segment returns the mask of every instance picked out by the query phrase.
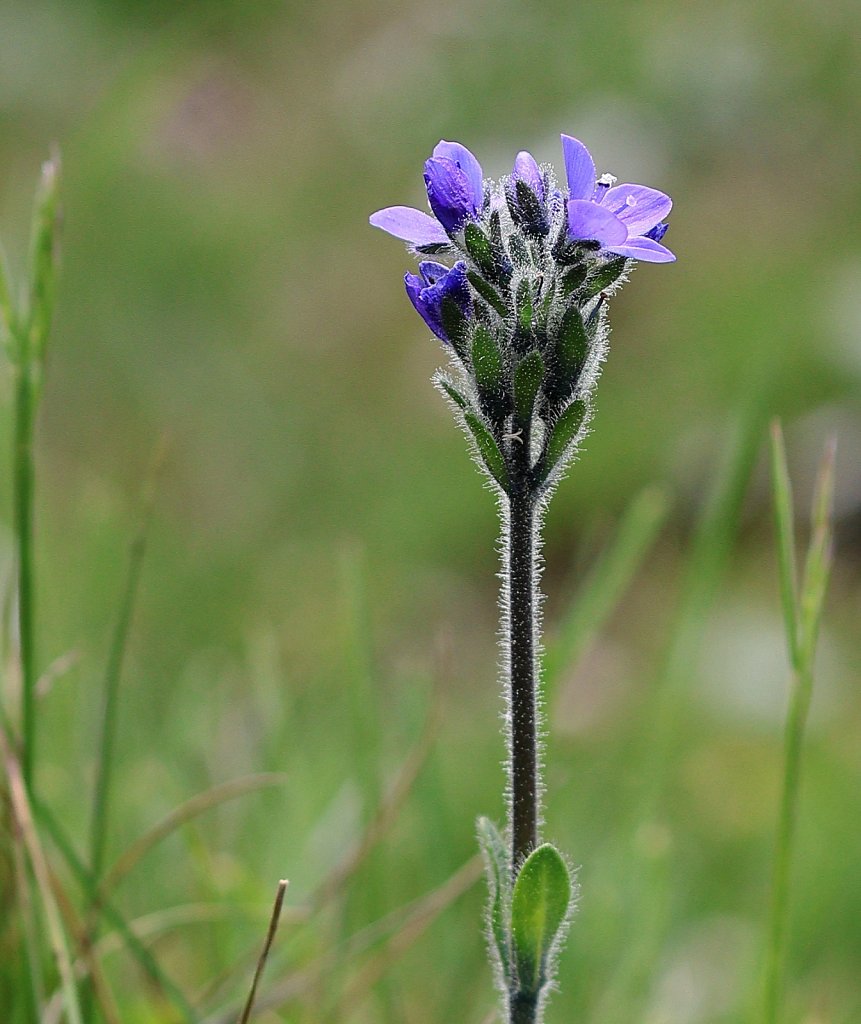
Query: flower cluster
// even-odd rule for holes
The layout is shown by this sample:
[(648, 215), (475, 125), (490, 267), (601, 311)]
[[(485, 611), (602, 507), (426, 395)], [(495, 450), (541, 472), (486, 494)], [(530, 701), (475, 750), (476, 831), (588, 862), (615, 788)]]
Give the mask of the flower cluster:
[(373, 213), (369, 223), (403, 240), (420, 256), (450, 257), (452, 265), (423, 258), (418, 271), (405, 276), (406, 293), (430, 329), (448, 346), (462, 378), (456, 383), (442, 374), (437, 383), (458, 408), (485, 467), (504, 491), (541, 494), (557, 479), (585, 429), (589, 400), (606, 347), (606, 300), (635, 260), (660, 264), (676, 258), (662, 243), (672, 202), (663, 192), (638, 184), (618, 184), (611, 175), (598, 176), (589, 151), (577, 138), (561, 135), (567, 189), (558, 188), (551, 167), (539, 165), (529, 152), (518, 153), (511, 174), (499, 181), (485, 180), (477, 158), (460, 143), (441, 141), (423, 167), (430, 213), (398, 205)]

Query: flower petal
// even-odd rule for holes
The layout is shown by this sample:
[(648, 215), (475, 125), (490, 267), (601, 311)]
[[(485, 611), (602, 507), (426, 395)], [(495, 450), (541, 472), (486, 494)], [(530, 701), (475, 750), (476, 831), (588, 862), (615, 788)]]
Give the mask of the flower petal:
[(603, 198), (602, 205), (613, 212), (626, 224), (631, 235), (640, 235), (654, 227), (668, 215), (672, 207), (672, 201), (669, 196), (658, 190), (636, 184), (622, 184), (609, 189)]
[(568, 202), (568, 237), (578, 240), (592, 240), (600, 242), (605, 247), (623, 244), (628, 240), (628, 229), (615, 214), (601, 206), (585, 199), (573, 199)]
[(646, 262), (661, 263), (673, 262), (677, 257), (668, 249), (652, 239), (641, 236), (636, 236), (628, 239), (626, 243), (619, 245), (612, 245), (607, 247), (607, 251), (622, 256)]
[(446, 277), (451, 272), (449, 267), (436, 261), (428, 260), (424, 260), (419, 263), (419, 270), (422, 277), (427, 285), (433, 285), (439, 280)]
[(449, 240), (441, 224), (431, 216), (419, 210), (403, 206), (394, 206), (375, 212), (369, 219), (370, 224), (381, 229), (398, 238), (415, 245), (448, 244)]
[(476, 208), (480, 208), (483, 202), (483, 174), (481, 166), (475, 156), (466, 147), (459, 143), (441, 140), (434, 149), (432, 156), (436, 158), (444, 158), (450, 160), (459, 166), (464, 172), (469, 182), (473, 202)]
[(425, 162), (424, 177), (429, 201), (432, 211), (446, 230), (450, 232), (459, 230), (467, 220), (474, 219), (480, 206), (473, 196), (471, 183), (466, 173), (456, 162), (444, 157), (432, 157)]
[(408, 296), (416, 310), (434, 334), (443, 341), (447, 340), (442, 326), (433, 303), (428, 301), (427, 291), (421, 278), (414, 274), (407, 272), (404, 277), (405, 288)]
[(539, 166), (533, 156), (528, 151), (522, 151), (517, 154), (514, 164), (512, 177), (523, 182), (530, 187), (540, 201), (544, 199), (544, 186)]
[(588, 199), (592, 197), (596, 182), (596, 175), (594, 162), (588, 150), (583, 143), (573, 137), (561, 134), (562, 146), (570, 197), (572, 199)]

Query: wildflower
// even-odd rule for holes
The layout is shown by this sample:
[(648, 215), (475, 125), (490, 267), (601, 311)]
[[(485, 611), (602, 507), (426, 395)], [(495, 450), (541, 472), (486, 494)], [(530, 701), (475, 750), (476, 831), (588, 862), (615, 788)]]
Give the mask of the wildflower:
[(659, 242), (667, 228), (663, 221), (670, 211), (673, 202), (663, 192), (638, 184), (616, 185), (610, 175), (597, 180), (593, 160), (587, 148), (578, 139), (562, 134), (563, 152), (569, 189), (568, 208), (568, 234), (571, 239), (599, 242), (602, 250), (609, 253), (648, 262), (670, 262), (676, 259), (674, 254)]
[(542, 518), (548, 499), (585, 438), (600, 369), (608, 349), (607, 301), (636, 259), (664, 263), (676, 258), (661, 244), (672, 203), (664, 193), (639, 185), (618, 185), (609, 174), (597, 179), (593, 159), (582, 142), (561, 136), (569, 190), (560, 190), (550, 167), (542, 168), (526, 150), (517, 154), (510, 176), (485, 183), (478, 160), (463, 145), (441, 141), (425, 165), (424, 176), (432, 215), (406, 207), (391, 207), (374, 213), (369, 221), (423, 253), (442, 252), (456, 261), (451, 267), (427, 258), (403, 278), (408, 297), (431, 331), (445, 343), (452, 370), (434, 377), (470, 440), (473, 454), (499, 498), (502, 520), (503, 581), (501, 634), (505, 646), (504, 683), (508, 709), (508, 820), (502, 833), (484, 818), (478, 826), (491, 888), (487, 939), (508, 1024), (542, 1024), (545, 1001), (554, 985), (554, 967), (576, 900), (576, 884), (564, 857), (551, 844), (541, 843), (540, 713), (538, 551)]

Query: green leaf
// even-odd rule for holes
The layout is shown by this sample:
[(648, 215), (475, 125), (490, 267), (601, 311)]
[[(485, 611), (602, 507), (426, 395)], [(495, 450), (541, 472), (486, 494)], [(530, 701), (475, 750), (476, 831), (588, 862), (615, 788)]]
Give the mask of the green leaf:
[(490, 431), (482, 421), (473, 412), (465, 412), (464, 418), (485, 464), (490, 473), (507, 493), (509, 486), (509, 481), (504, 459), (494, 438)]
[(532, 350), (519, 364), (515, 372), (513, 384), (515, 409), (519, 419), (524, 423), (528, 423), (532, 415), (537, 394), (544, 377), (544, 362), (538, 350)]
[(459, 356), (463, 358), (466, 348), (466, 344), (469, 326), (467, 318), (457, 301), (447, 295), (442, 301), (440, 309), (440, 317), (444, 331), (449, 341)]
[(532, 852), (522, 866), (514, 886), (511, 917), (512, 947), (521, 992), (528, 995), (537, 994), (545, 983), (548, 956), (568, 913), (572, 897), (572, 886), (568, 869), (559, 852), (551, 844), (544, 844)]
[(578, 374), (584, 363), (589, 350), (589, 341), (580, 311), (576, 305), (571, 305), (566, 311), (562, 318), (556, 338), (556, 356), (559, 373), (567, 381), (571, 380)]
[(514, 184), (519, 212), (526, 228), (534, 228), (547, 222), (537, 196), (530, 186), (523, 180), (517, 179)]
[(480, 391), (487, 394), (496, 393), (501, 390), (503, 378), (503, 366), (501, 352), (494, 336), (485, 326), (480, 325), (475, 328), (472, 346), (472, 361), (475, 380)]
[(508, 316), (508, 310), (502, 297), (495, 288), (480, 275), (472, 270), (468, 270), (467, 276), (470, 283), (479, 295), (502, 317)]
[(510, 886), (510, 875), (508, 857), (504, 842), (495, 825), (488, 818), (482, 817), (478, 819), (478, 839), (484, 858), (489, 891), (489, 923), (492, 936), (498, 951), (505, 980), (510, 982), (510, 941), (506, 918), (506, 907)]
[(524, 267), (531, 265), (534, 262), (524, 238), (517, 234), (512, 234), (509, 239), (508, 243), (512, 258), (519, 266)]
[(585, 417), (587, 409), (586, 404), (583, 400), (577, 400), (565, 409), (552, 428), (546, 447), (543, 464), (542, 480), (546, 479), (556, 466), (579, 431)]
[(587, 267), (585, 263), (579, 263), (574, 266), (561, 277), (561, 292), (566, 298), (582, 285), (586, 278), (587, 272)]
[(520, 281), (517, 287), (516, 298), (516, 308), (519, 328), (524, 334), (529, 335), (532, 328), (533, 310), (532, 294), (530, 284), (526, 279)]
[(469, 405), (465, 397), (448, 381), (444, 379), (438, 379), (439, 384), (451, 400), (464, 411), (468, 409)]
[(464, 241), (466, 249), (471, 258), (484, 276), (492, 278), (496, 276), (496, 268), (489, 239), (478, 225), (472, 222), (468, 222), (464, 230)]
[(599, 267), (595, 273), (588, 279), (584, 292), (584, 299), (592, 298), (612, 285), (625, 272), (627, 261), (624, 257), (619, 257), (608, 262)]

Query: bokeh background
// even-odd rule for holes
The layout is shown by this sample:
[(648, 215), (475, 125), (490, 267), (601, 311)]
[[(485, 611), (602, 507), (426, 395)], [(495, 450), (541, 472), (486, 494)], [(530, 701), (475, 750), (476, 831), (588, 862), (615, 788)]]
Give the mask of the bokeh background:
[[(124, 881), (116, 899), (174, 978), (206, 1012), (233, 1005), (244, 990), (277, 878), (290, 877), (289, 914), (267, 980), (285, 996), (260, 1021), (484, 1024), (494, 1006), (481, 932), (482, 883), (439, 890), (475, 854), (474, 817), (502, 815), (495, 635), (496, 513), (429, 378), (443, 356), (407, 303), (400, 278), (411, 262), (398, 243), (367, 227), (368, 213), (391, 203), (422, 204), (421, 164), (439, 137), (467, 142), (492, 176), (507, 173), (518, 148), (559, 164), (559, 131), (585, 139), (601, 169), (663, 188), (676, 199), (667, 241), (680, 257), (672, 267), (641, 266), (612, 306), (613, 340), (588, 449), (554, 500), (547, 526), (546, 628), (560, 656), (548, 698), (548, 833), (579, 863), (582, 897), (549, 1021), (721, 1024), (753, 1020), (766, 912), (788, 673), (779, 610), (765, 443), (768, 416), (784, 417), (800, 512), (807, 508), (817, 456), (828, 434), (839, 434), (836, 570), (825, 623), (794, 866), (787, 1022), (842, 1024), (861, 1019), (861, 580), (861, 103), (861, 8), (852, 0), (769, 2), (408, 2), (5, 0), (0, 9), (0, 227), (13, 266), (24, 261), (31, 190), (49, 142), (60, 143), (65, 169), (62, 279), (38, 439), (38, 597), (40, 665), (67, 659), (40, 709), (39, 788), (79, 843), (86, 834), (102, 671), (148, 467), (163, 438), (167, 450), (124, 676), (111, 856), (197, 791), (252, 772), (284, 772), (282, 782), (210, 811), (157, 846)], [(661, 525), (633, 579), (603, 616), (576, 603), (633, 505)], [(122, 951), (105, 949), (105, 965), (127, 1022), (170, 1021), (172, 1011)], [(403, 790), (348, 880), (336, 875), (394, 783)], [(0, 472), (3, 564), (10, 565), (9, 474)], [(573, 618), (577, 642), (557, 644)], [(8, 401), (0, 447), (9, 450)]]

